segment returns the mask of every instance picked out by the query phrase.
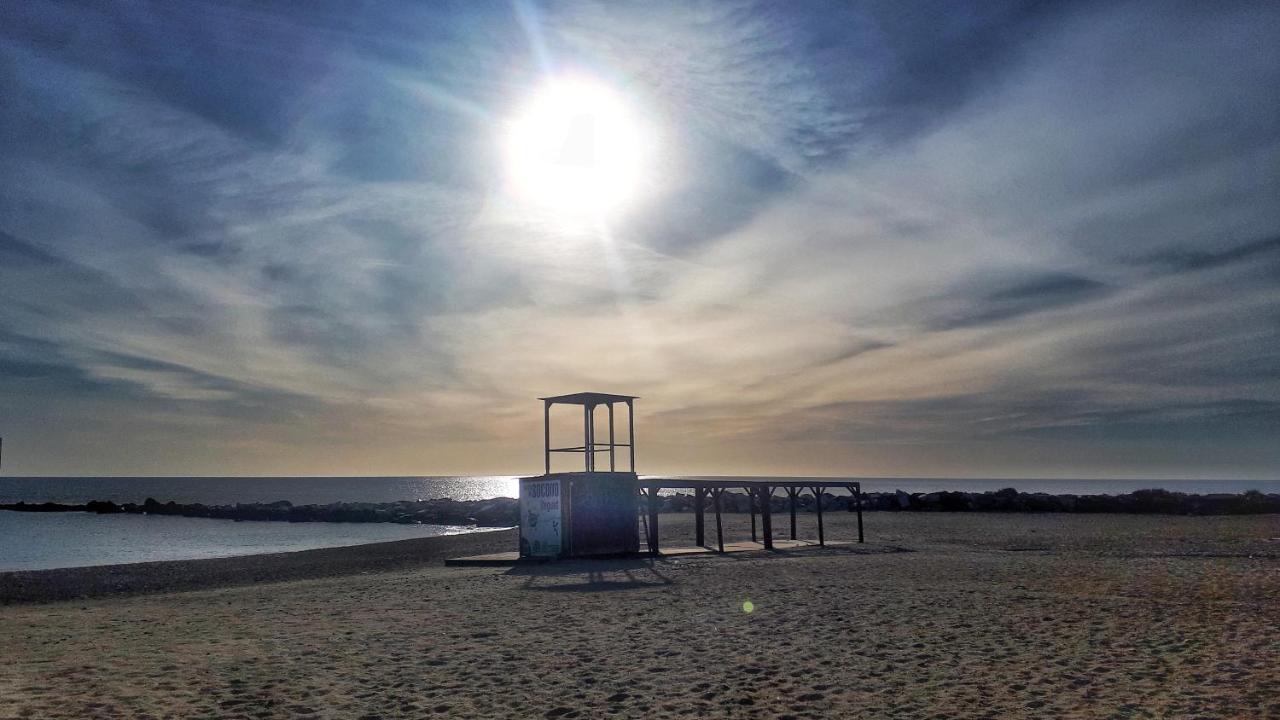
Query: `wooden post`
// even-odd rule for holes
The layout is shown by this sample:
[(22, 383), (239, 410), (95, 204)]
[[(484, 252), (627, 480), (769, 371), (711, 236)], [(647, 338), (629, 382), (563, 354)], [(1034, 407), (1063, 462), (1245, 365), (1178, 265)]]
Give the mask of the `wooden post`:
[(745, 487), (748, 493), (750, 514), (751, 516), (751, 534), (752, 542), (757, 542), (756, 516), (755, 495), (754, 490), (749, 487)]
[(855, 493), (856, 497), (856, 503), (858, 530), (858, 542), (864, 544), (862, 495), (859, 483), (856, 487)]
[(629, 439), (630, 471), (636, 473), (635, 458), (635, 444), (634, 421), (634, 413), (633, 400), (629, 399), (626, 402), (628, 407), (629, 423)]
[(790, 540), (797, 540), (797, 523), (796, 519), (797, 497), (800, 489), (794, 487), (788, 486), (787, 491), (789, 498), (790, 524)]
[(549, 416), (551, 404), (550, 401), (544, 400), (544, 448), (545, 474), (550, 475), (551, 471), (550, 431), (549, 426), (550, 420)]
[(704, 519), (704, 509), (706, 490), (703, 488), (695, 488), (695, 544), (700, 547), (705, 546)]
[(764, 540), (764, 548), (767, 550), (773, 550), (773, 541), (771, 519), (771, 506), (772, 488), (765, 486), (758, 490), (761, 503), (761, 510), (762, 528)]
[(812, 488), (815, 499), (815, 503), (817, 514), (819, 543), (821, 547), (825, 545), (822, 508), (822, 500), (821, 487)]
[(610, 472), (616, 471), (615, 462), (615, 440), (614, 411), (613, 402), (609, 402), (607, 406), (608, 408), (609, 447), (609, 458)]
[(659, 552), (658, 499), (657, 487), (649, 486), (648, 493), (649, 531), (650, 553), (656, 557)]
[(721, 496), (724, 490), (716, 487), (711, 490), (713, 497), (714, 508), (716, 520), (716, 528), (718, 544), (718, 549), (720, 553), (724, 553), (724, 545), (722, 529), (721, 514)]
[(591, 472), (591, 415), (589, 406), (584, 404), (584, 471)]

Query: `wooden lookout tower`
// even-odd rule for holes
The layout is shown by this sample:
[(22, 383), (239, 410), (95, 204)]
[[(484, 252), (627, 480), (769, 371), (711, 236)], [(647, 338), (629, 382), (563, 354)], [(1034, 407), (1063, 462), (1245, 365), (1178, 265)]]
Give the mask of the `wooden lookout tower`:
[[(634, 421), (634, 401), (639, 398), (633, 396), (588, 392), (582, 392), (565, 395), (541, 398), (544, 404), (544, 458), (545, 474), (551, 474), (552, 453), (584, 453), (584, 472), (596, 472), (596, 454), (608, 452), (609, 473), (616, 472), (616, 447), (626, 447), (629, 452), (628, 473), (635, 476)], [(584, 445), (559, 448), (551, 448), (550, 412), (554, 404), (578, 405), (583, 407)], [(628, 417), (628, 443), (616, 443), (614, 404), (626, 404)], [(597, 443), (595, 436), (595, 409), (602, 405), (606, 406), (608, 415), (608, 443)]]
[[(520, 479), (520, 557), (580, 557), (634, 553), (639, 551), (635, 459), (634, 396), (589, 392), (540, 398), (544, 405), (544, 475)], [(557, 404), (583, 407), (583, 441), (580, 446), (551, 447), (551, 410)], [(553, 453), (581, 453), (583, 457), (582, 471), (552, 473)], [(617, 439), (615, 407), (625, 403), (627, 412), (627, 442), (621, 444)], [(602, 406), (607, 409), (607, 442), (598, 442), (596, 435), (596, 410)], [(618, 448), (627, 448), (627, 471), (618, 471)], [(600, 469), (602, 454), (607, 455), (607, 470)]]
[[(744, 491), (751, 516), (751, 541), (745, 549), (776, 550), (773, 530), (774, 492), (785, 491), (790, 518), (790, 540), (780, 540), (786, 547), (811, 544), (797, 538), (797, 507), (802, 493), (810, 493), (817, 522), (817, 546), (827, 545), (823, 522), (823, 507), (832, 497), (826, 490), (847, 490), (850, 498), (844, 506), (857, 514), (857, 542), (864, 542), (861, 483), (853, 479), (764, 477), (756, 478), (638, 478), (635, 466), (634, 396), (588, 392), (540, 398), (544, 406), (544, 474), (519, 479), (519, 558), (551, 558), (629, 555), (640, 552), (639, 506), (642, 500), (647, 508), (643, 516), (648, 554), (659, 556), (659, 494), (665, 490), (693, 490), (695, 548), (679, 548), (674, 551), (685, 554), (697, 548), (727, 552), (721, 518), (723, 495), (732, 490)], [(582, 444), (563, 447), (552, 447), (551, 418), (553, 406), (559, 404), (582, 407)], [(583, 454), (582, 470), (554, 473), (552, 460), (555, 453)], [(625, 404), (627, 412), (627, 443), (618, 442), (615, 405)], [(607, 442), (597, 441), (596, 410), (603, 406), (607, 412)], [(714, 511), (716, 543), (708, 547), (704, 523), (705, 511)], [(627, 470), (619, 471), (619, 448), (627, 448)], [(602, 469), (602, 454), (607, 455), (607, 470)], [(757, 514), (760, 519), (758, 545)]]

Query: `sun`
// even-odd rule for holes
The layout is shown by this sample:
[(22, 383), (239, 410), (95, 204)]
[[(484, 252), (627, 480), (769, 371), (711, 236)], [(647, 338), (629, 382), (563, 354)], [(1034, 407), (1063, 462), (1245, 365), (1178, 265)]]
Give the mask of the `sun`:
[(641, 184), (647, 141), (639, 116), (622, 95), (601, 82), (583, 76), (563, 76), (545, 82), (506, 125), (503, 141), (509, 192), (522, 200), (567, 215), (607, 218), (634, 200)]

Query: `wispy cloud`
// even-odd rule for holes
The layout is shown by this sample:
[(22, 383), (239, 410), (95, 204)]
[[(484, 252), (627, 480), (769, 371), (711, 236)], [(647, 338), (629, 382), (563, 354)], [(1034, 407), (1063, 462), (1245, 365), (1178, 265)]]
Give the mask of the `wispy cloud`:
[[(0, 431), (31, 451), (18, 467), (34, 472), (522, 472), (536, 456), (536, 394), (587, 388), (640, 393), (644, 469), (705, 472), (1058, 473), (1266, 473), (1280, 465), (1270, 433), (1280, 420), (1279, 255), (1280, 140), (1278, 13), (1271, 5), (955, 6), (942, 16), (922, 19), (891, 4), (841, 5), (567, 3), (513, 7), (283, 8), (128, 3), (112, 6), (5, 6), (0, 28)], [(563, 227), (506, 202), (496, 139), (503, 116), (550, 64), (595, 72), (628, 91), (662, 138), (654, 185), (629, 217), (608, 229)]]

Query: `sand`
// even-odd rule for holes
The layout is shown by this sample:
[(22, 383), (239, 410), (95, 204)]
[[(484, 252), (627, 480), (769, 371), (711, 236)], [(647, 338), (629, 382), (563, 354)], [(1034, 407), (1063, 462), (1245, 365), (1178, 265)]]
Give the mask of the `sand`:
[[(679, 560), (584, 561), (512, 568), (442, 568), (438, 554), (503, 539), (429, 539), (350, 551), (330, 574), (307, 552), (257, 562), (256, 568), (311, 567), (305, 579), (257, 583), (223, 565), (218, 588), (157, 594), (149, 590), (184, 587), (183, 582), (139, 584), (93, 599), (0, 607), (0, 717), (231, 717), (246, 718), (554, 717), (1280, 718), (1280, 516), (1190, 518), (1117, 515), (869, 514), (867, 545)], [(664, 544), (688, 540), (689, 518), (663, 515)], [(828, 515), (829, 539), (853, 537), (849, 515)], [(362, 552), (398, 558), (361, 574), (357, 560)], [(200, 561), (155, 570), (167, 578), (199, 573)], [(735, 516), (731, 536), (742, 537), (745, 517)]]

